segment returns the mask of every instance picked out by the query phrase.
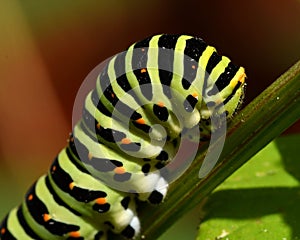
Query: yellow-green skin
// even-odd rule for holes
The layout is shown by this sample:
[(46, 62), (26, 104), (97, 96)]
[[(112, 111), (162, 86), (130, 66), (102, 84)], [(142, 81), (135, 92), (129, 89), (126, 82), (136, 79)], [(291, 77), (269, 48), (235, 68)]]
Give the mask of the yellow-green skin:
[[(67, 147), (58, 154), (47, 175), (41, 176), (28, 192), (22, 205), (10, 212), (0, 227), (0, 240), (11, 239), (78, 239), (106, 239), (108, 230), (132, 239), (140, 234), (140, 225), (136, 210), (136, 198), (155, 204), (162, 202), (167, 193), (168, 183), (166, 178), (169, 171), (163, 167), (173, 160), (183, 138), (195, 142), (209, 138), (210, 133), (220, 126), (211, 126), (210, 117), (224, 114), (231, 119), (243, 100), (245, 76), (244, 68), (233, 65), (228, 58), (217, 54), (215, 48), (207, 45), (200, 39), (185, 35), (155, 35), (130, 46), (127, 51), (112, 58), (97, 79), (96, 88), (86, 97), (82, 120), (74, 128)], [(125, 108), (119, 108), (117, 103), (122, 103)], [(161, 131), (157, 124), (161, 125), (166, 131)], [(133, 110), (130, 115), (126, 110)], [(220, 91), (215, 90), (216, 84)], [(183, 76), (189, 83), (183, 81)], [(164, 80), (161, 76), (168, 76)]]

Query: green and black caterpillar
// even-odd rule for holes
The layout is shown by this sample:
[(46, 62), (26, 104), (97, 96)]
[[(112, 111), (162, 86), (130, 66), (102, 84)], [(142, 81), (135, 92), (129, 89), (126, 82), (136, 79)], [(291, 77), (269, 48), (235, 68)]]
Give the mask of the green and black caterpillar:
[(140, 225), (136, 210), (136, 202), (140, 200), (155, 204), (161, 203), (166, 195), (172, 172), (167, 167), (175, 157), (183, 138), (195, 142), (209, 139), (210, 133), (219, 128), (210, 122), (212, 116), (224, 115), (230, 119), (239, 107), (244, 95), (245, 77), (244, 68), (235, 65), (226, 57), (217, 54), (215, 48), (207, 45), (202, 39), (184, 35), (168, 35), (164, 34), (150, 37), (131, 45), (126, 51), (112, 57), (98, 76), (95, 87), (86, 97), (81, 119), (75, 126), (66, 147), (57, 155), (47, 174), (39, 178), (28, 191), (22, 204), (18, 207), (10, 211), (0, 226), (0, 240), (22, 239), (74, 239), (78, 240), (89, 239), (102, 240), (107, 239), (107, 232), (111, 231), (130, 239), (140, 235)]

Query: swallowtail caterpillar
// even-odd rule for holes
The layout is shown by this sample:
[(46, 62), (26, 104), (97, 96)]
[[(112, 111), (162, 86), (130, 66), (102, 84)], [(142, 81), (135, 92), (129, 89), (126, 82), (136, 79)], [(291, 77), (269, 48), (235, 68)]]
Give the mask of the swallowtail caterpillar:
[[(115, 55), (107, 64), (98, 76), (95, 87), (86, 97), (81, 120), (75, 126), (66, 147), (61, 150), (53, 162), (47, 174), (39, 178), (28, 191), (22, 204), (18, 207), (10, 211), (0, 226), (0, 240), (22, 239), (74, 239), (78, 240), (89, 239), (102, 240), (107, 239), (107, 232), (111, 231), (130, 239), (134, 238), (140, 234), (140, 224), (136, 209), (136, 203), (141, 200), (154, 204), (160, 204), (166, 195), (168, 186), (168, 171), (166, 167), (174, 158), (181, 139), (188, 138), (192, 141), (201, 141), (207, 139), (211, 133), (217, 129), (209, 122), (212, 116), (224, 114), (230, 119), (239, 107), (244, 95), (245, 77), (244, 68), (234, 65), (227, 57), (219, 55), (213, 47), (207, 45), (202, 39), (185, 35), (168, 35), (164, 34), (149, 37), (130, 46), (125, 52)], [(190, 133), (199, 131), (193, 138)]]

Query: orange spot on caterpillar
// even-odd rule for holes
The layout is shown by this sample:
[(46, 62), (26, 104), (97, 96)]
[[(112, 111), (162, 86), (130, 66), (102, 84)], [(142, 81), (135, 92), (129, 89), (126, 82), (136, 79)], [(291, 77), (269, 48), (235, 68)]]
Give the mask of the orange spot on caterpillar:
[(4, 228), (1, 229), (1, 234), (4, 235), (6, 231), (6, 229)]
[(101, 126), (100, 123), (97, 123), (96, 127), (98, 128), (96, 129), (100, 129)]
[(75, 185), (74, 182), (70, 183), (69, 186), (70, 190), (74, 190), (73, 189)]
[(239, 82), (244, 83), (246, 78), (247, 78), (246, 74), (244, 73), (240, 76), (239, 81)]
[(111, 93), (111, 97), (114, 98), (115, 98), (115, 94), (113, 93)]
[(198, 95), (195, 91), (193, 94), (192, 92), (192, 96), (197, 99), (198, 99)]
[(136, 120), (136, 123), (141, 124), (145, 124), (145, 120), (142, 118), (140, 118)]
[(53, 166), (52, 169), (52, 173), (56, 171), (56, 166)]
[(196, 68), (196, 66), (195, 65), (190, 66), (193, 67), (191, 68), (195, 70)]
[(92, 153), (89, 152), (88, 154), (88, 158), (90, 161), (93, 157)]
[(141, 51), (144, 52), (146, 50), (143, 48), (141, 48)]
[(96, 198), (96, 203), (99, 204), (105, 204), (107, 202), (106, 199), (107, 198), (98, 198), (97, 200)]
[(78, 231), (73, 231), (75, 232), (70, 232), (69, 235), (71, 237), (76, 238), (80, 237), (80, 232)]
[(51, 218), (52, 217), (48, 214), (43, 214), (43, 218), (44, 222), (46, 222), (50, 220)]
[(245, 81), (246, 75), (243, 71), (243, 73), (239, 74), (240, 75), (231, 80), (230, 85), (231, 88), (233, 89), (238, 83), (239, 82), (243, 84)]
[(31, 193), (28, 197), (29, 202), (30, 201), (33, 200), (33, 195)]
[(131, 142), (132, 141), (128, 138), (123, 138), (121, 141), (122, 144), (130, 144)]
[(156, 104), (160, 107), (164, 107), (166, 105), (162, 102), (160, 101)]
[(146, 68), (142, 68), (141, 71), (141, 73), (143, 73), (147, 72), (147, 69)]
[(115, 173), (118, 174), (122, 174), (126, 172), (125, 168), (123, 167), (116, 167), (114, 170)]

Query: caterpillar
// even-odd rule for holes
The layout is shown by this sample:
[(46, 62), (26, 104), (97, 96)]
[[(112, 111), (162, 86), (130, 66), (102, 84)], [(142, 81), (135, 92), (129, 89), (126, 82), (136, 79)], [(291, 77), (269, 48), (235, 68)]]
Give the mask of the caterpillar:
[(81, 118), (75, 126), (69, 138), (67, 146), (60, 151), (50, 167), (48, 173), (39, 178), (31, 187), (26, 194), (22, 204), (9, 212), (0, 225), (0, 240), (13, 239), (34, 239), (105, 240), (109, 231), (129, 239), (137, 237), (142, 232), (136, 209), (137, 201), (147, 201), (151, 204), (159, 204), (164, 200), (173, 172), (168, 166), (174, 160), (183, 140), (194, 142), (209, 140), (209, 135), (218, 130), (222, 123), (212, 124), (211, 117), (224, 115), (228, 120), (235, 114), (243, 99), (246, 74), (244, 68), (233, 64), (227, 57), (219, 55), (214, 48), (206, 44), (202, 39), (186, 35), (174, 35), (162, 34), (149, 37), (130, 46), (127, 50), (112, 57), (98, 75), (95, 88), (88, 93), (85, 100)]

